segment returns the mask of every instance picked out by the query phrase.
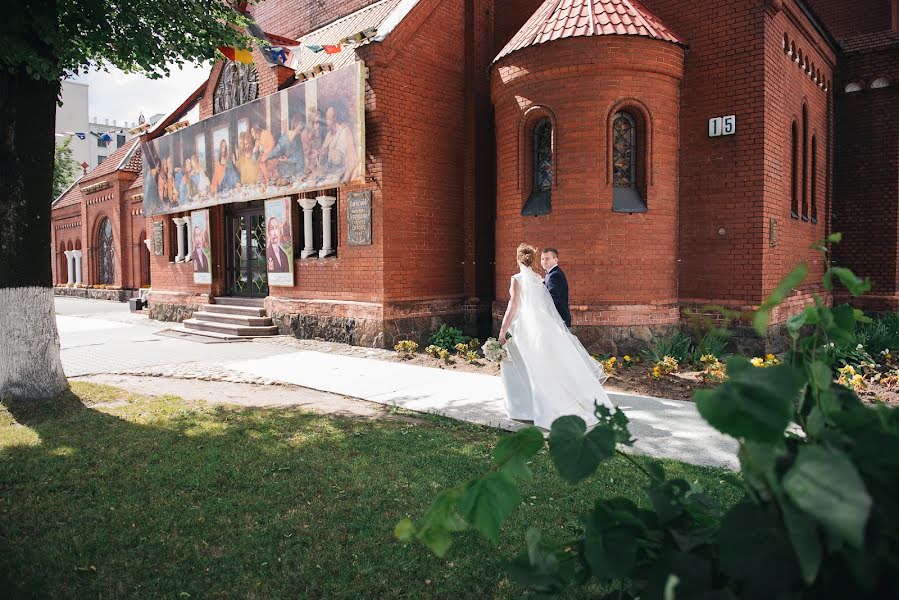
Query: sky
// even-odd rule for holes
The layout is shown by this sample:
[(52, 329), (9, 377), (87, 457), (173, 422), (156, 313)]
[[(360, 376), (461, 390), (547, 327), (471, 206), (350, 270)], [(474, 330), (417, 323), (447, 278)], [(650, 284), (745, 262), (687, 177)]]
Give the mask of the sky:
[(208, 76), (210, 66), (185, 65), (183, 71), (174, 66), (171, 76), (164, 79), (152, 80), (140, 75), (125, 73), (113, 67), (109, 67), (109, 73), (97, 70), (73, 78), (74, 81), (89, 84), (89, 119), (98, 118), (101, 123), (106, 119), (119, 121), (136, 122), (141, 112), (148, 118), (157, 113), (167, 113), (179, 106)]

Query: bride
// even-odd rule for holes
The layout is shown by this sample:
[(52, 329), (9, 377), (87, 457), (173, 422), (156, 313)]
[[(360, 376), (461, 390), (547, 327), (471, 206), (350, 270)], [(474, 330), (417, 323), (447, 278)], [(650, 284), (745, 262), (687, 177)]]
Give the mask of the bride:
[(501, 376), (505, 390), (507, 412), (512, 419), (531, 420), (539, 427), (550, 429), (553, 421), (561, 416), (574, 415), (581, 417), (589, 427), (597, 422), (594, 412), (594, 402), (613, 407), (601, 384), (607, 379), (601, 365), (591, 357), (581, 343), (566, 327), (540, 277), (531, 269), (537, 260), (537, 250), (526, 244), (521, 244), (516, 252), (520, 270), (511, 279), (510, 298), (499, 333), (499, 342), (504, 344), (509, 356), (501, 363)]

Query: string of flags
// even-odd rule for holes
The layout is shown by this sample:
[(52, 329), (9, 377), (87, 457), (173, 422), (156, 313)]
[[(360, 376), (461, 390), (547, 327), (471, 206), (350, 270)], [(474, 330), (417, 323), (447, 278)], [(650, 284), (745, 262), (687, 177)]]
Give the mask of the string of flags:
[(232, 47), (226, 47), (220, 46), (218, 48), (219, 52), (225, 56), (229, 60), (239, 62), (246, 64), (250, 64), (253, 62), (253, 58), (252, 54), (249, 50)]
[(371, 27), (345, 37), (339, 40), (334, 44), (306, 44), (305, 48), (315, 53), (325, 52), (327, 54), (335, 54), (340, 52), (344, 46), (352, 46), (360, 44), (364, 41), (372, 38), (377, 35), (377, 28)]

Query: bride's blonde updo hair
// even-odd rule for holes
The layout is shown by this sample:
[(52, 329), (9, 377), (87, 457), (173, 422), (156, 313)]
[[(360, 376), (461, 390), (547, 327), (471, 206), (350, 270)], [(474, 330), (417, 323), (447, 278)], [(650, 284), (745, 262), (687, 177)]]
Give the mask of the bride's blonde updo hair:
[(537, 252), (535, 248), (527, 244), (523, 243), (517, 247), (517, 262), (528, 267), (532, 267), (536, 264)]

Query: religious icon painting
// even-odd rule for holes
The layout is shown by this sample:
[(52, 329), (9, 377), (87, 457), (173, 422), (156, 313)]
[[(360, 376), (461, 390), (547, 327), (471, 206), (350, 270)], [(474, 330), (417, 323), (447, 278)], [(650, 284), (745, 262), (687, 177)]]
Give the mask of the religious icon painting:
[(294, 286), (294, 272), (291, 201), (289, 197), (266, 200), (265, 205), (266, 233), (266, 258), (269, 286)]
[(201, 284), (210, 284), (212, 280), (212, 263), (209, 228), (209, 210), (192, 211), (190, 220), (191, 228), (189, 235), (191, 235), (193, 249), (191, 257), (194, 267), (194, 282)]

